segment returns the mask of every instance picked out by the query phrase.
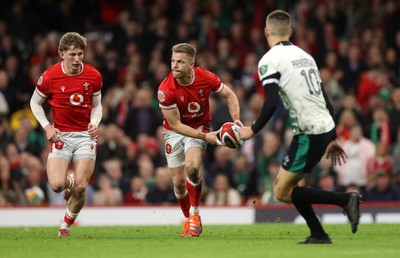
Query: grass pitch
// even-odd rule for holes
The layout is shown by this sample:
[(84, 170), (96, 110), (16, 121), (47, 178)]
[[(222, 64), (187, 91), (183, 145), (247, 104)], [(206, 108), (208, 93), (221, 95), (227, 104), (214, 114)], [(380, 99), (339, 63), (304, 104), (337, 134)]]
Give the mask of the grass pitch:
[(309, 233), (307, 226), (282, 223), (266, 224), (231, 226), (211, 226), (203, 225), (203, 234), (198, 238), (180, 238), (181, 227), (175, 226), (107, 227), (72, 227), (70, 239), (57, 239), (58, 227), (0, 228), (0, 257), (4, 258), (21, 257), (36, 257), (41, 258), (52, 257), (117, 257), (175, 258), (184, 257), (191, 257), (243, 258), (252, 257), (294, 258), (333, 257), (342, 258), (349, 257), (353, 258), (400, 257), (400, 224), (363, 224), (359, 226), (359, 232), (352, 234), (349, 225), (324, 225), (333, 241), (333, 245), (297, 245), (296, 243), (304, 239)]

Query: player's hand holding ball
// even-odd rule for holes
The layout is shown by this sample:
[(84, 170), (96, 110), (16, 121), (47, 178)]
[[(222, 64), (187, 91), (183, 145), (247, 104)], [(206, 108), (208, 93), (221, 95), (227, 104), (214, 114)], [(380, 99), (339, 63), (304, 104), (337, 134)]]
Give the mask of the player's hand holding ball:
[(238, 131), (240, 127), (239, 125), (233, 122), (225, 122), (221, 127), (219, 131), (219, 137), (222, 144), (230, 148), (234, 149), (238, 148), (242, 146), (243, 142), (242, 138), (240, 136)]

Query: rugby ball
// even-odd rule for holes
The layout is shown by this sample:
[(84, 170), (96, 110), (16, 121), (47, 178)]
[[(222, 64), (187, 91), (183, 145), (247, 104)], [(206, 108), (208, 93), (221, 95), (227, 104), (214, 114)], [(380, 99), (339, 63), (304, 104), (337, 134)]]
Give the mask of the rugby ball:
[(233, 149), (239, 148), (243, 143), (243, 141), (240, 136), (238, 131), (239, 127), (239, 126), (232, 122), (226, 122), (221, 126), (219, 134), (219, 137), (222, 143), (226, 146)]

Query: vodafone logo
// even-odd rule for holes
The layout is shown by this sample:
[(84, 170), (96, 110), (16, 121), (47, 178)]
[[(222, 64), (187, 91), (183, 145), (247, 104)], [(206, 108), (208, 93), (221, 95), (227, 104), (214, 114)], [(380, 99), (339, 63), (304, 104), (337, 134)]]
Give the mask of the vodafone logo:
[(199, 111), (201, 107), (199, 103), (195, 102), (190, 102), (188, 105), (188, 111), (192, 113), (195, 113)]
[(74, 105), (78, 105), (82, 103), (84, 99), (83, 95), (79, 94), (75, 93), (77, 94), (72, 94), (70, 97), (70, 102)]

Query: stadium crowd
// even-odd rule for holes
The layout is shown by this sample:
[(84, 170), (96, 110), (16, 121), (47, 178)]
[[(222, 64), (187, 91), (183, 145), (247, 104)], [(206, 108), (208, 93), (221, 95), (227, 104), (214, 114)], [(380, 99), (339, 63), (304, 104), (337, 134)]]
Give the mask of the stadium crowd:
[[(99, 127), (98, 153), (95, 172), (88, 190), (87, 205), (131, 205), (177, 203), (164, 154), (162, 119), (156, 96), (158, 86), (170, 71), (171, 46), (181, 42), (191, 43), (197, 47), (197, 65), (214, 72), (233, 89), (241, 103), (241, 119), (246, 126), (252, 123), (262, 104), (263, 93), (257, 72), (257, 62), (268, 49), (263, 32), (266, 14), (278, 8), (289, 11), (295, 23), (293, 42), (304, 49), (315, 58), (320, 69), (324, 87), (334, 105), (338, 136), (348, 156), (347, 164), (334, 168), (329, 160), (323, 158), (307, 180), (306, 184), (329, 190), (358, 189), (363, 195), (364, 201), (400, 201), (400, 2), (394, 0), (346, 1), (310, 0), (288, 1), (256, 0), (252, 1), (152, 0), (99, 0), (77, 1), (73, 0), (47, 1), (18, 0), (14, 1), (0, 1), (0, 206), (27, 205), (63, 205), (63, 196), (52, 192), (47, 184), (45, 168), (49, 148), (43, 130), (34, 118), (29, 107), (30, 97), (42, 72), (59, 60), (57, 48), (60, 36), (67, 31), (76, 31), (88, 38), (84, 62), (94, 65), (103, 75), (103, 120)], [(203, 163), (204, 201), (205, 205), (238, 205), (250, 203), (256, 198), (264, 204), (277, 202), (273, 195), (272, 186), (292, 135), (283, 105), (264, 130), (237, 150), (209, 145)], [(214, 129), (218, 129), (223, 123), (230, 120), (228, 109), (216, 95), (210, 100)], [(50, 119), (51, 110), (46, 109)]]

